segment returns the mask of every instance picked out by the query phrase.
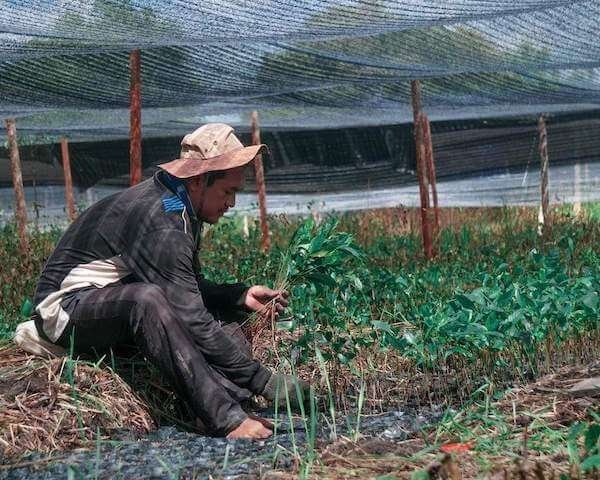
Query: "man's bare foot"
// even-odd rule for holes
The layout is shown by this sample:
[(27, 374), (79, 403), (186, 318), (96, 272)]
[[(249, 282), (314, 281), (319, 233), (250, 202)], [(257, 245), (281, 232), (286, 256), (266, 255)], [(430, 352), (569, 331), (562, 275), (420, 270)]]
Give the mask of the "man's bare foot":
[(274, 427), (274, 426), (273, 422), (267, 419), (253, 414), (249, 414), (250, 418), (259, 422), (265, 427), (273, 431)]
[(266, 439), (272, 435), (272, 431), (264, 426), (262, 422), (255, 420), (251, 418), (247, 418), (235, 429), (226, 436), (227, 439)]

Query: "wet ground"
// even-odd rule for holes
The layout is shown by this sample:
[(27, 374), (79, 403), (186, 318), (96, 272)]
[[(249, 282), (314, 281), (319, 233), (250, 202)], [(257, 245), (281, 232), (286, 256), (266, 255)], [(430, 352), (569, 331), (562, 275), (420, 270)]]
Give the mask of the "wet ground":
[[(295, 418), (292, 424), (286, 416), (281, 415), (276, 436), (266, 441), (228, 441), (224, 439), (203, 437), (195, 434), (179, 431), (173, 427), (164, 427), (140, 440), (123, 438), (110, 442), (99, 443), (93, 450), (87, 451), (55, 453), (51, 459), (45, 456), (32, 455), (11, 466), (0, 464), (0, 480), (72, 479), (149, 479), (238, 478), (257, 478), (263, 472), (273, 468), (292, 469), (294, 457), (302, 457), (309, 444), (309, 435), (306, 430), (311, 424), (305, 425), (301, 418)], [(377, 415), (361, 416), (358, 430), (361, 436), (382, 438), (388, 440), (402, 441), (429, 423), (433, 423), (441, 417), (443, 412), (429, 409), (415, 410), (393, 411)], [(350, 415), (337, 419), (335, 430), (322, 414), (317, 429), (317, 444), (323, 445), (342, 436), (352, 436), (356, 433), (357, 417)]]

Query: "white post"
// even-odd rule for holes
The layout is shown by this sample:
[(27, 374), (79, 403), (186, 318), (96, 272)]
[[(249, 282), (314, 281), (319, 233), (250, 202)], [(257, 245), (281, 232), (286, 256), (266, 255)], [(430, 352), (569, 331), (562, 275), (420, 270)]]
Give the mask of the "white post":
[(579, 161), (577, 160), (574, 166), (574, 190), (573, 209), (573, 213), (575, 217), (580, 217), (582, 212), (581, 197), (581, 167)]

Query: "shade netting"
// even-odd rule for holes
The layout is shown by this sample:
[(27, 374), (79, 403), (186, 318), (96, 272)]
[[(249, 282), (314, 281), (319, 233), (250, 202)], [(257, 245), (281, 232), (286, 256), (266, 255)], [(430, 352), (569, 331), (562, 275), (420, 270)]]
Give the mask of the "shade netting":
[[(532, 203), (539, 162), (536, 120), (543, 113), (548, 125), (550, 163), (562, 172), (550, 180), (555, 192), (552, 201), (593, 200), (599, 197), (598, 172), (600, 93), (600, 46), (597, 35), (600, 1), (529, 0), (409, 0), (213, 1), (97, 0), (89, 2), (0, 0), (0, 118), (16, 118), (29, 206), (52, 202), (39, 199), (43, 189), (63, 184), (58, 139), (64, 135), (70, 140), (71, 163), (77, 195), (93, 200), (88, 188), (122, 188), (127, 184), (129, 164), (129, 53), (141, 49), (143, 162), (145, 176), (151, 174), (156, 164), (176, 158), (180, 137), (205, 122), (222, 121), (236, 126), (247, 143), (251, 111), (258, 110), (264, 142), (269, 144), (272, 154), (264, 159), (269, 194), (293, 194), (355, 191), (372, 192), (379, 200), (373, 202), (347, 198), (345, 204), (388, 205), (403, 187), (416, 184), (410, 80), (421, 80), (423, 107), (431, 121), (438, 177), (442, 182), (497, 177), (481, 191), (466, 184), (441, 199), (455, 205)], [(7, 151), (0, 147), (0, 185), (8, 190), (11, 183)], [(296, 204), (311, 200), (297, 197)], [(8, 199), (0, 209), (7, 212)]]
[(263, 127), (276, 129), (325, 128), (403, 123), (411, 120), (410, 79), (423, 80), (423, 104), (432, 121), (592, 110), (598, 108), (600, 47), (597, 36), (599, 1), (524, 0), (519, 2), (501, 0), (413, 1), (362, 0), (340, 1), (319, 0), (254, 2), (217, 0), (200, 2), (123, 0), (99, 0), (88, 2), (3, 0), (0, 5), (0, 117), (17, 116), (22, 139), (34, 142), (64, 134), (77, 141), (128, 137), (129, 53), (135, 47), (142, 51), (143, 131), (145, 137), (179, 135), (205, 121), (221, 120), (237, 125), (247, 125), (249, 112), (258, 109)]

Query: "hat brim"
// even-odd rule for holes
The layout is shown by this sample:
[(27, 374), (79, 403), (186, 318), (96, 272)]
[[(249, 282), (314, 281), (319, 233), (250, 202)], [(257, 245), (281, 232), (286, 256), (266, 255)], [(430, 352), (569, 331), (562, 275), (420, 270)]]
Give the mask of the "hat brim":
[(164, 164), (159, 164), (158, 167), (166, 171), (170, 174), (181, 179), (189, 178), (209, 172), (227, 170), (243, 166), (251, 162), (263, 149), (267, 149), (266, 144), (259, 144), (246, 147), (217, 156), (206, 159), (201, 159), (197, 157), (179, 158)]

